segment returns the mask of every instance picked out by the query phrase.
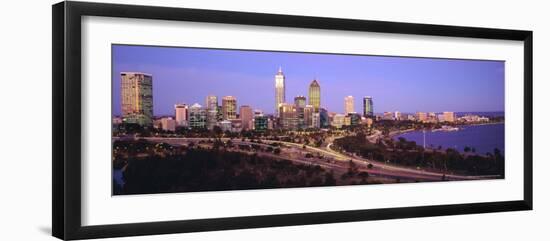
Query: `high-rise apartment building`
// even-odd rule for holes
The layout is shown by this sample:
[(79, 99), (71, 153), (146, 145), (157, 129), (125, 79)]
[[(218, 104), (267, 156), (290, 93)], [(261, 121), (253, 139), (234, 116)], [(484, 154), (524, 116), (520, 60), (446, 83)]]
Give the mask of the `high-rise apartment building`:
[(135, 123), (144, 126), (152, 126), (153, 110), (152, 81), (152, 76), (148, 74), (136, 72), (121, 72), (121, 111), (122, 117), (125, 123)]
[(279, 66), (279, 70), (275, 76), (275, 112), (276, 116), (279, 116), (279, 106), (284, 103), (285, 103), (285, 90), (286, 92), (285, 85), (285, 77), (283, 73), (281, 68)]
[(320, 90), (320, 86), (317, 80), (313, 80), (310, 85), (308, 94), (309, 96), (309, 105), (311, 105), (314, 107), (314, 111), (317, 112), (319, 112), (320, 105), (321, 101), (321, 97), (320, 95), (321, 91)]
[(224, 96), (222, 99), (222, 111), (223, 119), (226, 120), (236, 119), (237, 107), (237, 101), (235, 97), (233, 96)]
[(344, 99), (344, 105), (345, 113), (346, 115), (351, 113), (355, 113), (354, 108), (354, 100), (353, 96), (346, 96)]

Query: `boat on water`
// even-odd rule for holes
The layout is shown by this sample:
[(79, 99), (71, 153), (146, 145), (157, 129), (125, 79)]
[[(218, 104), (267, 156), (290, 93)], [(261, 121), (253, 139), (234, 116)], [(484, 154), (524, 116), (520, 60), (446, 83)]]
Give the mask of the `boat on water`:
[(449, 126), (443, 125), (445, 126), (440, 127), (442, 128), (437, 129), (433, 129), (432, 132), (443, 131), (448, 132), (452, 131), (456, 131), (461, 130), (457, 127)]

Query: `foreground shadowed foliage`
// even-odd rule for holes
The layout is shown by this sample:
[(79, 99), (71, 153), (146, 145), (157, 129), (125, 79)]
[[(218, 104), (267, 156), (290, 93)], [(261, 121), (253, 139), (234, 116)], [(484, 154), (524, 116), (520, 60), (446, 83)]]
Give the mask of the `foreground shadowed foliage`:
[[(134, 142), (123, 142), (117, 141), (114, 146), (126, 150), (123, 154), (132, 153), (129, 157), (125, 155), (120, 155), (112, 162), (115, 169), (123, 168), (124, 186), (113, 184), (113, 191), (114, 195), (127, 194), (140, 194), (209, 191), (254, 189), (304, 187), (343, 185), (358, 184), (367, 184), (368, 173), (349, 169), (342, 177), (338, 177), (342, 174), (326, 170), (319, 165), (301, 164), (282, 159), (278, 159), (240, 152), (221, 149), (186, 148), (182, 150), (166, 144), (155, 144), (142, 141)], [(142, 151), (136, 154), (136, 149), (140, 149)]]

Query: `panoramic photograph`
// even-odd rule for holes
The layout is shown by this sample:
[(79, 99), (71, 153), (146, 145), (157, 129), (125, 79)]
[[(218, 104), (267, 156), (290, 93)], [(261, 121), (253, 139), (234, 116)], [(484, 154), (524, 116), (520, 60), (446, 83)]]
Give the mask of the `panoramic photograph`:
[(113, 44), (112, 52), (112, 195), (123, 195), (307, 187), (485, 180), (505, 179), (505, 86), (505, 61), (391, 56), (356, 55), (332, 53), (314, 53), (129, 45)]

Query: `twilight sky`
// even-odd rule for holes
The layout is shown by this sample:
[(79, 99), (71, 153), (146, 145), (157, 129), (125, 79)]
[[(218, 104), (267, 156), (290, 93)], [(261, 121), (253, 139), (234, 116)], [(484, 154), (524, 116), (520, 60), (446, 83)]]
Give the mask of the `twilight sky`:
[(286, 102), (292, 102), (295, 96), (308, 94), (308, 85), (316, 77), (321, 87), (321, 105), (331, 112), (343, 113), (344, 109), (344, 97), (350, 95), (355, 96), (355, 111), (362, 114), (362, 96), (373, 96), (375, 114), (386, 111), (415, 112), (419, 111), (432, 112), (453, 111), (457, 112), (504, 111), (504, 62), (500, 61), (455, 60), (443, 59), (340, 55), (275, 52), (162, 47), (112, 45), (113, 61), (112, 73), (113, 95), (113, 114), (120, 115), (120, 72), (145, 72), (153, 75), (153, 83), (154, 115), (173, 114), (174, 103), (200, 104), (204, 106), (205, 96), (209, 94), (217, 95), (221, 106), (221, 96), (232, 95), (237, 97), (237, 105), (249, 105), (256, 109), (261, 109), (266, 113), (273, 113), (275, 100), (274, 77), (280, 65), (285, 75), (286, 93)]

